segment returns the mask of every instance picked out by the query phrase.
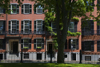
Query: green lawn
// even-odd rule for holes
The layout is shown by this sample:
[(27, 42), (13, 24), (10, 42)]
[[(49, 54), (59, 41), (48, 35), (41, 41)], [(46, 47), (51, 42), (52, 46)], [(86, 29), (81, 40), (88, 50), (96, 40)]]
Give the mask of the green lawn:
[(0, 67), (100, 67), (100, 65), (98, 64), (62, 64), (48, 63), (0, 63)]

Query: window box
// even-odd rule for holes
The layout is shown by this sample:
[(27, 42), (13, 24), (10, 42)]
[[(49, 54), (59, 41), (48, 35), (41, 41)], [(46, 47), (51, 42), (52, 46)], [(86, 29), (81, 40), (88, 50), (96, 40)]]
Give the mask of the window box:
[(37, 49), (41, 49), (43, 47), (37, 47)]
[(29, 47), (25, 47), (22, 49), (29, 49)]

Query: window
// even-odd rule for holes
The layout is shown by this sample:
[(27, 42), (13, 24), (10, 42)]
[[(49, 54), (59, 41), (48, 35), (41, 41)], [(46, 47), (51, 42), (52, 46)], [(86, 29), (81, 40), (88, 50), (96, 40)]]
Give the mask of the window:
[(67, 58), (67, 55), (65, 53), (64, 58)]
[(9, 33), (12, 34), (18, 34), (19, 32), (19, 21), (17, 20), (13, 20), (9, 21)]
[(94, 51), (94, 41), (83, 41), (82, 44), (82, 50), (87, 51)]
[(85, 61), (91, 61), (91, 56), (85, 56)]
[(19, 12), (19, 5), (17, 4), (10, 4), (9, 8), (11, 12), (9, 13), (14, 14), (18, 14)]
[(44, 12), (43, 8), (45, 7), (41, 5), (36, 6), (35, 4), (34, 6), (34, 10), (35, 8), (34, 13), (39, 14), (43, 14)]
[(0, 39), (0, 49), (3, 49), (4, 42), (3, 39)]
[(29, 59), (29, 53), (24, 53), (24, 59)]
[(56, 24), (53, 22), (51, 22), (51, 25), (53, 32), (56, 32)]
[(97, 51), (100, 51), (100, 41), (97, 41)]
[(34, 21), (34, 33), (39, 34), (43, 34), (44, 33), (44, 29), (43, 20), (38, 20)]
[(44, 39), (40, 38), (36, 38), (38, 39), (34, 39), (34, 49), (44, 49)]
[(0, 21), (0, 34), (3, 34), (5, 31), (5, 21)]
[(77, 32), (77, 22), (70, 22), (68, 29), (69, 31), (73, 32)]
[(93, 35), (94, 33), (94, 21), (92, 20), (85, 20), (87, 21), (82, 21), (82, 35)]
[(69, 48), (74, 50), (79, 48), (78, 41), (78, 39), (69, 39)]
[(23, 20), (21, 23), (21, 32), (24, 34), (30, 34), (31, 32), (31, 21), (29, 20)]
[(23, 4), (22, 7), (22, 14), (31, 14), (32, 10), (32, 5), (30, 4)]
[(31, 39), (22, 39), (21, 42), (23, 50), (24, 49), (31, 49)]
[(0, 7), (0, 14), (4, 13), (4, 9)]
[(42, 60), (42, 54), (41, 53), (37, 53), (37, 60)]
[(71, 56), (72, 56), (72, 60), (76, 60), (76, 53), (72, 53)]

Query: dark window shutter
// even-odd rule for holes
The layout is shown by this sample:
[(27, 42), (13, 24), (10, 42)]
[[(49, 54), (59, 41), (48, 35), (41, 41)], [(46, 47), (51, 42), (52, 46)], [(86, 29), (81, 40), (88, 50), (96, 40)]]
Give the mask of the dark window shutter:
[(23, 4), (21, 10), (21, 11), (23, 15)]
[(3, 24), (3, 32), (5, 32), (5, 25), (6, 21), (4, 21)]
[(69, 39), (69, 49), (71, 49), (71, 39)]
[(36, 21), (34, 21), (34, 32), (36, 32)]
[(36, 4), (34, 4), (34, 14), (36, 14)]
[(83, 40), (82, 45), (82, 50), (84, 50), (85, 42)]
[(94, 32), (94, 21), (92, 20), (90, 20), (91, 26), (91, 33), (93, 36)]
[(30, 30), (29, 28), (30, 32), (31, 34), (31, 27), (32, 21), (30, 21)]
[(36, 39), (34, 39), (34, 49), (36, 49)]
[(67, 40), (66, 38), (65, 45), (65, 49), (67, 49)]
[(94, 51), (94, 41), (91, 41), (91, 51)]
[(77, 46), (76, 48), (78, 51), (79, 47), (79, 42), (77, 38)]
[(44, 49), (44, 39), (42, 39), (42, 44), (43, 42), (42, 46), (42, 49)]
[(19, 21), (17, 21), (17, 33), (19, 33)]
[(6, 47), (6, 43), (4, 42), (6, 42), (4, 38), (3, 40), (3, 49), (7, 48)]
[(44, 12), (44, 5), (42, 6), (43, 8), (43, 14)]
[(19, 5), (17, 5), (17, 14), (19, 14)]
[(45, 28), (44, 22), (43, 20), (43, 32)]
[(74, 31), (77, 32), (77, 23), (79, 22), (74, 22)]
[(23, 21), (21, 21), (21, 31), (23, 34)]
[(11, 30), (11, 21), (9, 21), (9, 33)]
[(32, 12), (32, 5), (30, 3), (30, 15)]
[(29, 39), (29, 44), (30, 42), (29, 46), (29, 49), (31, 49), (31, 39)]
[(23, 49), (23, 39), (21, 39), (21, 49)]
[(3, 13), (5, 13), (5, 9), (3, 9)]

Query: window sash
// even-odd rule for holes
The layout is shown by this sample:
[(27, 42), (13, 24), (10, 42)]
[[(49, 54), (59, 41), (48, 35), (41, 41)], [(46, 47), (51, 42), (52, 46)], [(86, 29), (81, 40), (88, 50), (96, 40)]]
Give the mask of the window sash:
[[(11, 10), (11, 14), (17, 14), (17, 9), (19, 9), (19, 8), (17, 8), (17, 4), (11, 4), (10, 9)], [(15, 6), (14, 6), (15, 5)], [(14, 6), (14, 7), (13, 7)], [(13, 12), (14, 11), (14, 12)]]
[(77, 39), (71, 39), (71, 49), (77, 49)]
[[(41, 20), (37, 20), (36, 23), (36, 29), (35, 30), (39, 32), (40, 30), (40, 32), (43, 31), (43, 21)], [(37, 21), (41, 21), (41, 23), (39, 22)]]
[[(22, 9), (23, 9), (23, 12), (24, 14), (30, 14), (30, 9), (32, 9), (30, 8), (30, 4), (23, 4), (23, 8)], [(25, 6), (27, 5), (28, 7)], [(29, 7), (29, 8), (28, 8)]]
[(12, 20), (10, 24), (10, 33), (16, 33), (17, 31), (17, 20)]
[(4, 26), (3, 21), (0, 21), (0, 32), (3, 32)]
[(3, 8), (0, 7), (0, 13), (3, 13)]
[(30, 20), (24, 20), (23, 23), (23, 32), (25, 33), (29, 33), (30, 29)]
[(36, 7), (36, 13), (39, 14), (43, 13), (43, 7), (40, 5)]
[[(39, 47), (43, 48), (42, 47), (42, 45), (45, 43), (42, 41), (42, 39), (36, 39), (36, 43), (33, 44), (36, 44), (36, 48)], [(41, 40), (41, 41), (42, 42), (38, 42), (38, 40)]]

